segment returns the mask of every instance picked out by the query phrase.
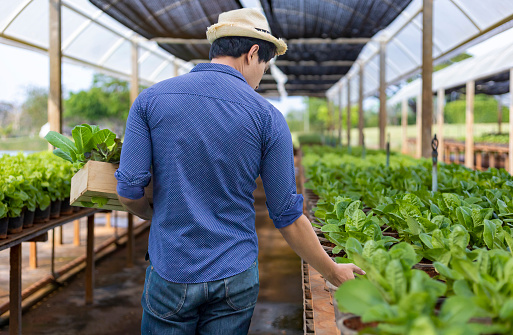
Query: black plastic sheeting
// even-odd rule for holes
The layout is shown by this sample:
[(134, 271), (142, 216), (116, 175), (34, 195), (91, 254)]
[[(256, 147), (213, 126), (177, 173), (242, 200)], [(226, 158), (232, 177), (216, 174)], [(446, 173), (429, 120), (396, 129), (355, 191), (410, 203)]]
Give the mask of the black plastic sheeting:
[[(154, 0), (125, 0), (121, 1), (103, 0), (88, 0), (94, 5), (133, 31), (148, 39), (159, 37), (181, 38), (188, 39), (205, 39), (207, 27), (217, 22), (219, 14), (223, 12), (242, 8), (240, 1), (236, 0), (182, 0), (178, 1)], [(173, 44), (159, 44), (162, 48), (179, 58), (188, 61), (192, 59), (208, 59), (209, 45)]]
[[(510, 82), (510, 75), (509, 70), (480, 80), (475, 81), (475, 94), (498, 95), (506, 94), (510, 92), (509, 88)], [(446, 90), (446, 94), (449, 94), (453, 92), (457, 92), (465, 95), (466, 89), (466, 84), (461, 86)]]
[[(412, 0), (259, 0), (270, 25), (273, 35), (286, 39), (313, 38), (369, 38), (390, 24), (405, 8)], [(244, 7), (239, 0), (171, 0), (88, 0), (93, 4), (118, 21), (146, 38), (165, 37), (191, 39), (205, 39), (206, 28), (216, 22), (220, 13)], [(277, 59), (287, 61), (316, 61), (318, 65), (293, 65), (279, 66), (280, 70), (287, 75), (293, 76), (304, 75), (340, 75), (336, 80), (331, 77), (329, 81), (323, 79), (302, 81), (298, 79), (288, 83), (291, 96), (300, 91), (303, 96), (309, 90), (316, 95), (327, 90), (327, 83), (335, 83), (348, 72), (351, 66), (323, 66), (321, 62), (328, 61), (355, 61), (365, 44), (343, 44), (325, 43), (323, 44), (289, 44), (287, 53)], [(163, 48), (177, 57), (187, 61), (194, 59), (208, 59), (209, 45), (173, 44), (158, 44)], [(273, 89), (259, 89), (263, 93), (277, 90)], [(304, 84), (304, 90), (297, 87)], [(320, 87), (312, 88), (316, 83)]]

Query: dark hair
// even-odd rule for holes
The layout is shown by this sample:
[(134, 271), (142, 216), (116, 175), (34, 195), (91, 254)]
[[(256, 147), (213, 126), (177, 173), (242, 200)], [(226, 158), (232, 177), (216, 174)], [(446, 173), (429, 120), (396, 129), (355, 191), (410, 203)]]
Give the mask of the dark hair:
[(264, 40), (248, 37), (231, 36), (227, 37), (222, 37), (215, 40), (210, 47), (209, 56), (210, 60), (217, 57), (224, 56), (229, 56), (237, 58), (248, 53), (253, 45), (257, 44), (259, 48), (258, 52), (259, 62), (268, 62), (276, 55), (277, 49), (273, 43)]

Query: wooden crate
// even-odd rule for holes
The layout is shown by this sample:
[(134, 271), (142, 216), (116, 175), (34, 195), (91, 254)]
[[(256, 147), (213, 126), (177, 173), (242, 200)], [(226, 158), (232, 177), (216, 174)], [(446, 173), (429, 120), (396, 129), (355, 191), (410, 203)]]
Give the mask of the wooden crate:
[[(119, 201), (116, 189), (117, 185), (117, 181), (114, 174), (119, 165), (117, 164), (93, 161), (89, 161), (72, 177), (71, 184), (70, 204), (74, 206), (86, 207), (81, 204), (81, 202), (91, 202), (92, 197), (99, 197), (108, 198), (108, 202), (100, 208), (121, 211), (126, 211)], [(153, 194), (153, 187), (151, 181), (145, 189), (145, 194), (149, 199), (152, 204)], [(96, 204), (94, 207), (98, 207)]]

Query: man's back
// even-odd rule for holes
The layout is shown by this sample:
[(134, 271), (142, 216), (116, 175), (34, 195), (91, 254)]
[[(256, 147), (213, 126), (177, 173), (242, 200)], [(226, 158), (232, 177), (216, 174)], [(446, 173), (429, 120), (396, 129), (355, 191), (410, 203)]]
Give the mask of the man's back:
[[(129, 117), (125, 142), (134, 143), (136, 147), (124, 148), (123, 155), (134, 156), (132, 151), (139, 151), (142, 162), (152, 161), (154, 183), (154, 213), (150, 235), (149, 252), (152, 264), (160, 275), (169, 281), (183, 283), (196, 283), (216, 280), (232, 276), (245, 270), (257, 259), (258, 245), (254, 225), (253, 191), (256, 187), (255, 180), (261, 172), (265, 183), (266, 169), (287, 169), (287, 173), (274, 173), (273, 176), (290, 176), (273, 181), (273, 186), (266, 188), (270, 210), (278, 215), (298, 201), (289, 194), (295, 194), (295, 182), (293, 178), (293, 161), (284, 164), (284, 157), (291, 156), (290, 134), (287, 142), (281, 137), (289, 132), (283, 116), (249, 86), (241, 74), (229, 66), (217, 64), (200, 64), (191, 73), (161, 82), (144, 91), (137, 100)], [(120, 175), (127, 171), (142, 171), (139, 161), (135, 160), (120, 168)], [(149, 139), (144, 139), (144, 134), (149, 134)]]

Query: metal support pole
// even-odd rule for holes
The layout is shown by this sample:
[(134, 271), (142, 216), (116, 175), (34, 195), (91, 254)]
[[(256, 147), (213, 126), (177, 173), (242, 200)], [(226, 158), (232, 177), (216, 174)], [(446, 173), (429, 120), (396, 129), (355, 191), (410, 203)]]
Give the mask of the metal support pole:
[(422, 157), (422, 144), (421, 140), (422, 128), (422, 100), (421, 96), (418, 96), (417, 99), (416, 104), (417, 108), (416, 123), (417, 128), (416, 141), (416, 157), (418, 158)]
[[(61, 0), (49, 0), (49, 47), (48, 51), (49, 57), (49, 75), (50, 81), (49, 85), (48, 106), (48, 121), (50, 125), (50, 130), (62, 133), (62, 95), (61, 72)], [(53, 150), (53, 146), (49, 144), (49, 150)]]
[(339, 99), (339, 106), (338, 111), (339, 115), (338, 130), (338, 146), (341, 145), (342, 141), (342, 85), (340, 86)]
[(473, 81), (469, 81), (466, 86), (466, 126), (465, 149), (465, 166), (471, 169), (475, 168), (474, 167), (474, 138), (473, 134), (474, 112), (474, 104), (475, 82)]
[(439, 142), (435, 134), (433, 139), (431, 143), (432, 151), (432, 191), (435, 192), (438, 190), (437, 166), (438, 160), (438, 152)]
[(138, 46), (137, 42), (133, 41), (132, 40), (131, 47), (131, 57), (132, 69), (130, 87), (130, 98), (132, 105), (139, 93), (139, 78), (138, 74), (139, 70), (138, 65)]
[(445, 89), (441, 88), (440, 88), (437, 93), (437, 115), (438, 131), (437, 129), (438, 134), (438, 138), (439, 148), (441, 148), (442, 155), (440, 160), (444, 161), (443, 152), (444, 154), (444, 129), (443, 131), (444, 123), (444, 115), (445, 93)]
[(405, 98), (402, 102), (401, 107), (402, 115), (401, 119), (402, 131), (402, 148), (401, 152), (405, 155), (408, 151), (407, 138), (407, 133), (408, 119), (407, 121), (408, 115), (408, 108), (407, 101)]
[(381, 41), (380, 46), (380, 72), (379, 76), (380, 80), (379, 93), (380, 106), (379, 113), (379, 149), (385, 149), (385, 143), (386, 113), (387, 115), (386, 108), (386, 72), (386, 43)]
[(87, 235), (86, 258), (86, 272), (85, 295), (85, 304), (92, 304), (94, 300), (93, 293), (95, 280), (94, 279), (95, 262), (94, 245), (94, 214), (87, 217)]
[(363, 99), (363, 66), (360, 62), (359, 75), (359, 100), (358, 105), (359, 103), (359, 118), (358, 122), (359, 134), (359, 145), (363, 147), (363, 136), (364, 120)]
[[(509, 162), (509, 170), (508, 172), (513, 175), (513, 97), (513, 84), (513, 80), (510, 79), (510, 84), (509, 88), (510, 96), (509, 117), (509, 153), (508, 152), (509, 158), (508, 156)], [(513, 78), (513, 68), (511, 69), (510, 70), (510, 78)]]
[(423, 13), (422, 18), (423, 22), (422, 37), (423, 35), (422, 50), (422, 106), (421, 129), (420, 142), (421, 140), (421, 153), (422, 157), (429, 158), (431, 151), (432, 128), (433, 120), (433, 98), (432, 87), (433, 57), (432, 53), (433, 45), (433, 0), (423, 0)]
[(351, 90), (350, 81), (348, 78), (347, 83), (347, 141), (348, 153), (351, 153), (351, 103), (350, 96)]
[(502, 126), (503, 114), (502, 101), (499, 95), (497, 100), (498, 104), (498, 133), (501, 134), (502, 132)]
[(134, 225), (134, 215), (129, 213), (128, 216), (127, 237), (127, 265), (125, 265), (129, 268), (133, 267), (134, 264), (135, 250)]
[(22, 282), (21, 278), (22, 274), (22, 244), (18, 244), (10, 248), (10, 272), (9, 295), (10, 312), (9, 321), (9, 331), (10, 335), (15, 335), (22, 334), (22, 299), (21, 295), (22, 289)]

